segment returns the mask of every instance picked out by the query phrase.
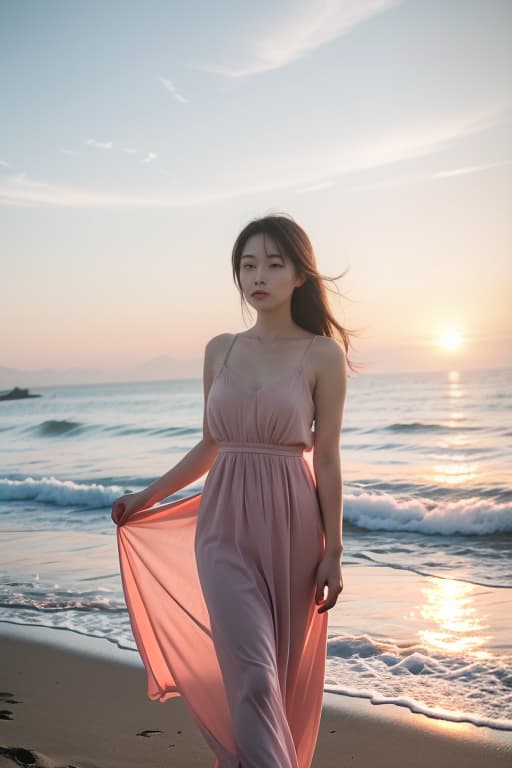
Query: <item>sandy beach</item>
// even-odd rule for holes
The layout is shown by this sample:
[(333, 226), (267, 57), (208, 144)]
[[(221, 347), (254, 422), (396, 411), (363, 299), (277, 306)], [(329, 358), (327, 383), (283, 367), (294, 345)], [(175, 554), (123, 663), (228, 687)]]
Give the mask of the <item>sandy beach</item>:
[[(28, 765), (85, 768), (167, 768), (171, 766), (213, 768), (215, 759), (179, 696), (162, 703), (146, 698), (146, 673), (132, 652), (120, 650), (104, 639), (86, 637), (69, 631), (17, 625), (2, 622), (0, 626), (2, 669), (0, 708), (2, 712), (0, 766)], [(510, 765), (512, 760), (512, 733), (470, 724), (441, 721), (389, 704), (376, 705), (364, 699), (325, 693), (323, 713), (313, 768), (339, 768), (343, 766), (392, 768), (413, 766), (417, 768), (478, 768)]]
[(4, 88), (0, 175), (3, 341), (0, 363), (0, 768), (512, 768), (512, 350), (510, 251), (512, 1), (444, 2), (381, 0), (228, 3), (5, 0), (0, 6), (0, 43)]

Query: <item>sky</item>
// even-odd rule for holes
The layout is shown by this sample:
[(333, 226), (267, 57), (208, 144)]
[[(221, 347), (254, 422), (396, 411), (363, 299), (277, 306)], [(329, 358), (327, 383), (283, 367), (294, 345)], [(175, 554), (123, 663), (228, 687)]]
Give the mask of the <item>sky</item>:
[(251, 219), (272, 213), (290, 214), (309, 234), (321, 275), (343, 278), (325, 285), (337, 321), (356, 332), (349, 355), (368, 372), (449, 370), (512, 367), (512, 216), (512, 3), (507, 0), (261, 0), (257, 3), (134, 0), (0, 0), (0, 139), (1, 367), (24, 369), (98, 368), (112, 371), (168, 357), (200, 376), (204, 344), (217, 333), (242, 331), (254, 324), (256, 313), (243, 313), (231, 272), (231, 249), (238, 233)]

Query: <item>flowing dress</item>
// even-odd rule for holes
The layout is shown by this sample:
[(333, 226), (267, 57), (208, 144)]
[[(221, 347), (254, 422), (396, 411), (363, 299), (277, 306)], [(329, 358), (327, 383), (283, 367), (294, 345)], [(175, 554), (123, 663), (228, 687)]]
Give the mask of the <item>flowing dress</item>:
[(234, 335), (222, 366), (212, 382), (206, 406), (207, 425), (218, 444), (218, 453), (205, 479), (202, 492), (138, 511), (116, 530), (122, 583), (134, 638), (147, 673), (149, 699), (162, 701), (180, 694), (216, 758), (214, 768), (309, 768), (315, 748), (322, 709), (327, 633), (328, 612), (319, 614), (315, 599), (317, 569), (324, 552), (324, 532), (312, 463), (302, 454), (313, 449), (314, 403), (304, 369), (306, 355), (317, 336), (308, 343), (299, 365), (288, 369), (271, 383), (256, 390), (249, 389), (226, 363), (238, 335)]

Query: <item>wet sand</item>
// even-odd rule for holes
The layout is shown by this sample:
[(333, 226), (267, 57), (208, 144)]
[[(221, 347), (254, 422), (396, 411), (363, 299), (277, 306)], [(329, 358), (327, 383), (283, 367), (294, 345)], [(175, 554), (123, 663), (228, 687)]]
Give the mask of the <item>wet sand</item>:
[[(146, 695), (146, 674), (135, 653), (120, 650), (104, 639), (85, 637), (71, 631), (12, 625), (4, 622), (0, 624), (0, 655), (2, 662), (0, 689), (0, 767), (27, 765), (62, 768), (167, 768), (171, 766), (213, 768), (215, 758), (189, 714), (181, 696), (162, 703), (149, 700)], [(374, 765), (383, 768), (474, 768), (512, 765), (512, 733), (470, 724), (440, 721), (391, 704), (376, 705), (364, 699), (324, 693), (324, 707), (313, 768), (369, 768)]]

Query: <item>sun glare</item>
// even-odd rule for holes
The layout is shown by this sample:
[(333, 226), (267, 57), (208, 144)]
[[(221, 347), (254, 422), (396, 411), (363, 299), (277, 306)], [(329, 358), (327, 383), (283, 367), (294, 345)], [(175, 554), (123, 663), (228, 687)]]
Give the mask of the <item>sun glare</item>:
[(454, 351), (458, 349), (462, 346), (463, 340), (461, 333), (455, 329), (449, 329), (442, 334), (440, 338), (440, 343), (446, 350)]

